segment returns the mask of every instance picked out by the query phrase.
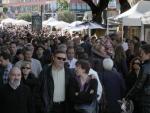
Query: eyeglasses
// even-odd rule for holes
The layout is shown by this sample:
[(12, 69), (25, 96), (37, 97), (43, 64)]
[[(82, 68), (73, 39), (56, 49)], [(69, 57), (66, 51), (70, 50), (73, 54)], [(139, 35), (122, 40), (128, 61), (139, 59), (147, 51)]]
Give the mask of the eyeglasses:
[(22, 69), (32, 69), (29, 67), (22, 67)]
[(64, 58), (56, 56), (57, 59), (59, 60), (66, 61), (66, 58)]

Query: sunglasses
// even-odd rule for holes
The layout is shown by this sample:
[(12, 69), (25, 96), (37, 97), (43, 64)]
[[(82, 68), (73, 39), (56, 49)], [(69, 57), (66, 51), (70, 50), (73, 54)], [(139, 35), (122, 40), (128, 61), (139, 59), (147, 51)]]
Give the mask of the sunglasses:
[(32, 69), (29, 67), (22, 67), (22, 69)]
[(66, 58), (64, 58), (56, 56), (57, 59), (59, 60), (66, 61)]
[(135, 64), (140, 65), (140, 63), (136, 62), (134, 62), (133, 65)]

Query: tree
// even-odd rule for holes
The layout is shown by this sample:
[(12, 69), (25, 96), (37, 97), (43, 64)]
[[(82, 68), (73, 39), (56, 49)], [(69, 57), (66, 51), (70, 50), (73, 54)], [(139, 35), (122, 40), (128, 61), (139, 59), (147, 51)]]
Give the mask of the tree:
[(58, 20), (63, 20), (63, 21), (71, 23), (72, 22), (75, 20), (75, 14), (73, 12), (67, 11), (59, 11), (57, 12), (58, 18)]
[(26, 21), (31, 22), (32, 18), (31, 14), (26, 13), (24, 14), (19, 14), (17, 17), (17, 19), (22, 19)]
[(6, 14), (8, 10), (7, 6), (6, 8), (5, 6), (3, 9), (4, 14)]
[(127, 0), (119, 0), (120, 6), (121, 6), (120, 9), (121, 13), (122, 13), (131, 8), (131, 7)]
[[(93, 0), (81, 0), (88, 4), (92, 11), (93, 20), (92, 18), (92, 20), (97, 22), (100, 23), (102, 22), (102, 13), (107, 7), (110, 0), (99, 0), (97, 4), (95, 5), (93, 2)], [(121, 7), (120, 8), (121, 12), (123, 12), (130, 8), (130, 6), (127, 0), (119, 0), (120, 5)]]
[(58, 10), (67, 10), (69, 6), (68, 2), (65, 0), (57, 0), (58, 6)]

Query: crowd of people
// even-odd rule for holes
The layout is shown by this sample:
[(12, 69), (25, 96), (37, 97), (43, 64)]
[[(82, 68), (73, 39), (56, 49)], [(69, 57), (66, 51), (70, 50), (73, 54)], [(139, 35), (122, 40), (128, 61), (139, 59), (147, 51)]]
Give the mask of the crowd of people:
[(47, 28), (43, 28), (43, 30), (36, 32), (32, 31), (29, 27), (4, 26), (0, 31), (0, 104), (2, 113), (121, 113), (123, 106), (120, 105), (119, 100), (125, 99), (126, 100), (132, 100), (134, 105), (134, 113), (150, 113), (150, 45), (145, 42), (140, 42), (139, 37), (133, 37), (124, 41), (121, 37), (121, 33), (112, 33), (108, 35), (100, 37), (84, 35), (78, 32), (74, 32), (71, 36), (67, 31), (62, 35), (56, 31), (51, 33)]

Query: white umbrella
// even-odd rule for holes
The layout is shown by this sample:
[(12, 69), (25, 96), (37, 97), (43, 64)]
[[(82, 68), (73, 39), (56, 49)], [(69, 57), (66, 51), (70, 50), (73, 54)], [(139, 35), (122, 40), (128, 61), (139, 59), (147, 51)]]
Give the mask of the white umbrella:
[(62, 21), (52, 21), (54, 22), (50, 22), (46, 25), (53, 26), (55, 26), (57, 28), (64, 28), (68, 26), (69, 24), (69, 23)]
[(80, 24), (84, 22), (81, 21), (75, 21), (71, 23), (68, 25), (68, 26), (63, 28), (63, 30), (69, 30), (73, 28), (74, 27), (75, 27)]
[(64, 29), (68, 30), (66, 29), (73, 31), (78, 31), (86, 29), (106, 29), (106, 28), (99, 24), (95, 22), (81, 22), (81, 24), (77, 24), (76, 26), (69, 26), (63, 29), (66, 30)]
[(48, 25), (48, 23), (55, 21), (57, 21), (55, 18), (51, 17), (47, 20), (43, 21), (43, 23), (42, 24), (46, 26)]
[(75, 21), (71, 23), (70, 22), (69, 27), (76, 26), (84, 22), (81, 21)]
[(76, 26), (77, 27), (85, 26), (82, 28), (89, 29), (106, 29), (106, 28), (99, 24), (95, 22), (84, 22)]

